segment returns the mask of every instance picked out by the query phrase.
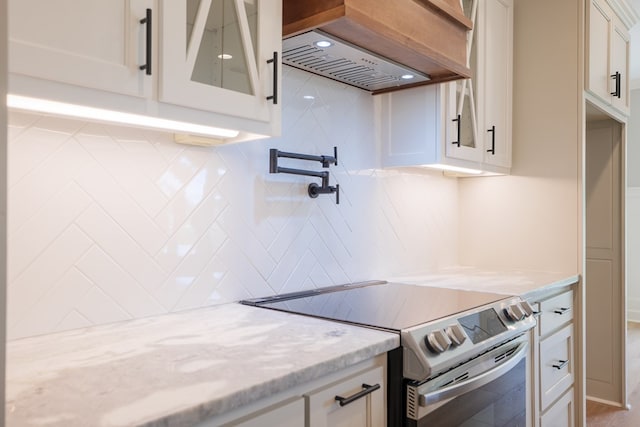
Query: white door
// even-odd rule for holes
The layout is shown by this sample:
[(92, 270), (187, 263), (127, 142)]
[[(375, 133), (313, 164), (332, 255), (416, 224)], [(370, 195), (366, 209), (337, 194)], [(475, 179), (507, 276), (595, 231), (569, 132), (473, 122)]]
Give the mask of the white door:
[(203, 110), (266, 122), (272, 120), (274, 105), (273, 95), (279, 91), (279, 60), (273, 61), (275, 53), (279, 58), (281, 51), (281, 2), (277, 0), (162, 0), (160, 94), (161, 101)]
[(511, 113), (512, 83), (511, 79), (512, 49), (513, 0), (485, 0), (479, 16), (480, 50), (483, 54), (483, 66), (479, 72), (479, 81), (483, 82), (482, 90), (480, 94), (484, 107), (480, 115), (483, 126), (478, 131), (483, 146), (484, 162), (488, 164), (505, 167), (511, 167)]
[(147, 33), (147, 24), (139, 22), (146, 17), (146, 9), (153, 7), (154, 0), (17, 0), (10, 3), (9, 12), (9, 28), (10, 38), (9, 59), (10, 73), (129, 95), (145, 97), (150, 94), (151, 78), (140, 66), (146, 63)]
[(626, 322), (624, 303), (623, 261), (622, 210), (622, 186), (621, 171), (622, 157), (620, 124), (611, 120), (588, 125), (586, 136), (586, 269), (585, 276), (586, 298), (586, 392), (588, 396), (624, 405), (624, 357), (623, 350)]

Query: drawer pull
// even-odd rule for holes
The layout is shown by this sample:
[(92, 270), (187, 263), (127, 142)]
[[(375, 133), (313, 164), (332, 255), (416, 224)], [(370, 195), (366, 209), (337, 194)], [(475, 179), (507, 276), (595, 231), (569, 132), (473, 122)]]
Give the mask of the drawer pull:
[(487, 130), (487, 132), (491, 132), (492, 134), (492, 138), (491, 149), (485, 150), (488, 152), (492, 154), (493, 155), (495, 155), (495, 133), (496, 135), (495, 125), (491, 127), (493, 128)]
[(349, 404), (375, 391), (376, 390), (380, 389), (380, 384), (370, 385), (366, 384), (362, 384), (363, 390), (351, 396), (347, 397), (335, 396), (335, 400), (338, 401), (341, 407)]
[(145, 17), (138, 22), (146, 25), (146, 41), (145, 64), (139, 66), (139, 70), (145, 70), (147, 76), (152, 74), (152, 10), (147, 7)]
[(278, 52), (274, 50), (272, 58), (265, 61), (269, 64), (273, 63), (273, 95), (267, 96), (266, 99), (268, 100), (272, 100), (273, 104), (276, 105), (278, 104)]
[(563, 369), (569, 362), (569, 360), (559, 360), (559, 362), (560, 363), (552, 365), (553, 367), (559, 370)]
[(554, 310), (554, 314), (555, 313), (559, 315), (562, 315), (570, 311), (571, 311), (571, 307), (564, 307)]
[(620, 99), (621, 97), (621, 73), (617, 71), (612, 75), (610, 77), (615, 80), (615, 90), (614, 92), (610, 92), (611, 95)]
[(457, 140), (452, 142), (453, 145), (458, 145), (456, 146), (460, 147), (461, 135), (461, 116), (462, 115), (458, 114), (456, 119), (452, 119), (452, 122), (457, 122)]

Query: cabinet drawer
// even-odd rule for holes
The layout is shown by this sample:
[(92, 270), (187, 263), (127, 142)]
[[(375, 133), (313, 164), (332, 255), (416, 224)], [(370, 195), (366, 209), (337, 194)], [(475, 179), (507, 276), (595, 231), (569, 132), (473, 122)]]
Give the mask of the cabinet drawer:
[(233, 422), (225, 426), (232, 427), (262, 427), (266, 426), (293, 427), (299, 427), (303, 422), (305, 414), (304, 401), (301, 397), (288, 403), (273, 409), (268, 410), (263, 413), (255, 414)]
[[(367, 427), (383, 427), (386, 423), (384, 370), (381, 366), (366, 371), (324, 388), (305, 395), (308, 405), (309, 427), (330, 427), (334, 426)], [(378, 388), (364, 396), (342, 406), (336, 401), (336, 396), (348, 398), (366, 390), (366, 386), (374, 386), (379, 384)]]
[(540, 378), (541, 408), (543, 411), (555, 400), (560, 396), (573, 384), (574, 378), (573, 343), (573, 325), (569, 325), (540, 342)]
[(542, 427), (574, 427), (575, 423), (574, 418), (574, 389), (570, 388), (543, 416), (542, 414), (540, 425)]
[(540, 308), (541, 314), (538, 318), (541, 336), (544, 336), (557, 329), (568, 322), (572, 321), (573, 317), (573, 291), (569, 291), (540, 302)]

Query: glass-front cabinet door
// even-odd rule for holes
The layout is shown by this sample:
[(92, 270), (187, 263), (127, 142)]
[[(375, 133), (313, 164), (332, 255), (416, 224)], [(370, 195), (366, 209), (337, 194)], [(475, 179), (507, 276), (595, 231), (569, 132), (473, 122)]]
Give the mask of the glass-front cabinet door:
[(274, 119), (275, 111), (279, 111), (278, 93), (280, 89), (281, 17), (281, 1), (275, 0), (162, 0), (162, 13), (160, 37), (161, 57), (160, 91), (159, 96), (161, 101), (188, 107), (249, 119), (268, 122)]
[(473, 29), (468, 32), (467, 56), (472, 75), (471, 79), (461, 80), (447, 84), (447, 145), (445, 151), (447, 157), (478, 163), (480, 168), (489, 169), (485, 166), (494, 166), (505, 170), (511, 167), (512, 77), (513, 0), (461, 0), (465, 15), (473, 22)]
[(446, 144), (445, 152), (448, 157), (477, 162), (481, 162), (483, 158), (482, 148), (478, 145), (483, 143), (478, 138), (477, 132), (478, 128), (478, 99), (476, 86), (477, 82), (478, 58), (476, 35), (478, 8), (479, 0), (462, 0), (463, 13), (473, 22), (473, 29), (468, 32), (467, 49), (467, 61), (472, 73), (472, 78), (461, 80), (446, 84), (447, 110)]

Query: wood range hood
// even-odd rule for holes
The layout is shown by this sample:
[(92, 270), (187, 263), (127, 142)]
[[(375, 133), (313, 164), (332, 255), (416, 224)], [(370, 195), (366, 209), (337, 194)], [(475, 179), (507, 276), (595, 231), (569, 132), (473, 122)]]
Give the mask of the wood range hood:
[[(467, 34), (473, 24), (464, 14), (459, 0), (283, 0), (283, 62), (290, 65), (350, 84), (349, 75), (369, 73), (372, 77), (378, 73), (371, 57), (415, 71), (419, 79), (400, 79), (396, 76), (387, 76), (387, 80), (396, 80), (385, 85), (352, 84), (358, 87), (377, 93), (420, 85), (438, 83), (471, 77), (471, 72), (467, 65)], [(302, 39), (316, 32), (326, 35), (356, 50), (374, 55), (362, 59), (351, 56), (343, 62), (328, 49), (324, 50), (313, 45), (304, 47)], [(303, 56), (311, 49), (317, 51), (316, 58)], [(315, 63), (320, 63), (320, 67), (306, 67)], [(303, 57), (300, 62), (290, 60)], [(347, 62), (353, 70), (348, 71)]]

